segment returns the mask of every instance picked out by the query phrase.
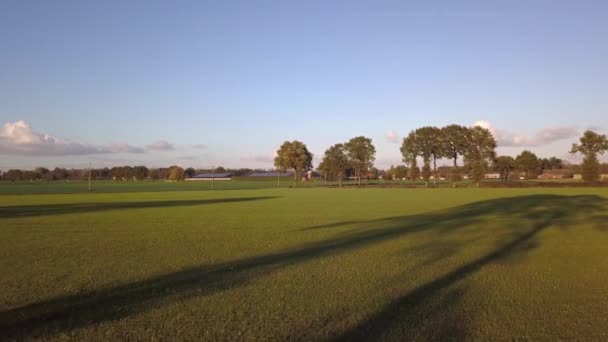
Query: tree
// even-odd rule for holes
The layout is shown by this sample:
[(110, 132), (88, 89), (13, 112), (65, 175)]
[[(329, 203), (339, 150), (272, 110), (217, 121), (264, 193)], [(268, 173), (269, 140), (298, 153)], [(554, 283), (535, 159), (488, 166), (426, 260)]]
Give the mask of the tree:
[(408, 171), (409, 171), (407, 167), (403, 165), (393, 166), (391, 164), (391, 168), (387, 171), (387, 175), (388, 179), (396, 179), (401, 180), (407, 177), (408, 175)]
[(171, 166), (169, 169), (169, 174), (168, 179), (174, 181), (179, 181), (184, 180), (185, 176), (184, 169), (178, 166)]
[(420, 175), (420, 171), (417, 165), (417, 158), (420, 153), (420, 151), (417, 140), (416, 131), (411, 131), (408, 136), (404, 138), (400, 149), (403, 157), (403, 161), (409, 166), (409, 175), (410, 179), (414, 180), (418, 179)]
[(361, 185), (361, 176), (362, 172), (367, 170), (372, 167), (375, 160), (375, 155), (376, 151), (371, 139), (363, 136), (359, 136), (351, 139), (344, 145), (345, 149), (350, 165), (354, 170), (358, 181), (358, 185)]
[(299, 141), (295, 140), (291, 142), (286, 141), (281, 145), (274, 160), (275, 167), (280, 170), (294, 170), (294, 186), (296, 186), (298, 178), (300, 180), (300, 172), (312, 169), (312, 161), (313, 155), (308, 150), (305, 144)]
[(148, 174), (150, 179), (155, 180), (159, 180), (160, 176), (159, 175), (159, 169), (150, 169)]
[(405, 138), (401, 147), (404, 162), (409, 162), (412, 168), (416, 168), (416, 157), (419, 156), (423, 159), (422, 176), (427, 186), (431, 175), (431, 170), (430, 163), (432, 158), (435, 172), (434, 182), (436, 182), (436, 159), (441, 157), (443, 152), (442, 147), (442, 142), (440, 138), (441, 131), (438, 127), (425, 126), (417, 129), (409, 133), (407, 137)]
[(515, 158), (517, 165), (520, 170), (525, 173), (525, 179), (529, 179), (536, 178), (540, 165), (539, 159), (535, 154), (528, 150), (524, 150)]
[(516, 168), (517, 164), (514, 158), (509, 156), (501, 156), (497, 157), (494, 165), (494, 169), (500, 173), (501, 181), (507, 181), (509, 177), (510, 172)]
[(540, 167), (541, 171), (548, 170), (563, 169), (564, 165), (562, 160), (556, 157), (553, 157), (549, 158), (545, 158), (539, 159)]
[(196, 173), (195, 169), (191, 167), (187, 168), (186, 168), (184, 172), (186, 177), (190, 178), (194, 176)]
[(453, 160), (453, 166), (450, 177), (455, 187), (455, 182), (461, 179), (460, 171), (458, 165), (458, 157), (464, 155), (468, 146), (470, 130), (466, 127), (454, 124), (442, 128), (440, 137), (442, 141), (443, 157), (449, 158)]
[(433, 164), (433, 183), (436, 184), (437, 174), (436, 160), (444, 155), (444, 150), (442, 146), (441, 129), (433, 126), (425, 126), (416, 130), (416, 134), (420, 149), (421, 154), (425, 163), (423, 167), (423, 177), (427, 182), (430, 177), (430, 161), (432, 158)]
[(489, 161), (493, 161), (495, 158), (496, 141), (491, 133), (488, 129), (478, 126), (470, 128), (469, 142), (464, 157), (465, 163), (467, 163), (471, 170), (471, 177), (478, 187), (487, 170), (487, 165)]
[(34, 173), (36, 178), (39, 179), (47, 180), (47, 181), (52, 179), (52, 175), (50, 171), (46, 168), (42, 167), (38, 167), (33, 171)]
[(24, 180), (24, 176), (22, 171), (18, 169), (10, 169), (3, 174), (3, 179), (6, 180), (13, 182), (17, 181)]
[(64, 180), (68, 178), (68, 171), (64, 168), (60, 168), (56, 167), (52, 172), (52, 179), (57, 180)]
[(133, 177), (137, 180), (143, 180), (147, 178), (148, 176), (149, 171), (147, 167), (143, 166), (137, 166), (132, 169), (132, 173)]
[(580, 153), (584, 155), (582, 166), (582, 177), (585, 182), (589, 182), (598, 181), (600, 177), (600, 166), (597, 154), (601, 155), (608, 150), (608, 139), (605, 135), (596, 133), (590, 130), (587, 130), (580, 139), (580, 144), (573, 144), (570, 153), (573, 154)]
[(326, 150), (322, 161), (319, 165), (319, 170), (320, 170), (327, 175), (337, 178), (339, 182), (339, 186), (342, 187), (342, 180), (345, 174), (349, 167), (349, 161), (343, 144), (335, 144)]
[(379, 178), (380, 174), (380, 170), (375, 167), (372, 167), (369, 171), (367, 178), (370, 179), (370, 178), (375, 180)]

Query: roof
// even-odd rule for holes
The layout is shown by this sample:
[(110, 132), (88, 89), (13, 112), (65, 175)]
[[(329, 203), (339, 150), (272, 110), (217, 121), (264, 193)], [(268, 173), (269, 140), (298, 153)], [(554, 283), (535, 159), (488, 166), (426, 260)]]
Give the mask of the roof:
[(281, 173), (277, 172), (253, 172), (253, 173), (246, 175), (249, 177), (282, 177), (293, 176), (293, 172), (285, 172)]
[(230, 173), (200, 173), (202, 174), (197, 174), (190, 178), (229, 178), (233, 175)]

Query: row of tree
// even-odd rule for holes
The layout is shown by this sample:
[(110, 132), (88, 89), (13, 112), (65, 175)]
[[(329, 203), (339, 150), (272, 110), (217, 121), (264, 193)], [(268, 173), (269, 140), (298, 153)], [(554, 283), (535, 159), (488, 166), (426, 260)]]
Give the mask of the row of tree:
[(73, 181), (80, 181), (89, 179), (89, 177), (93, 180), (139, 181), (148, 179), (157, 180), (167, 180), (171, 179), (176, 180), (183, 179), (184, 169), (178, 166), (173, 166), (166, 168), (155, 168), (149, 169), (144, 166), (122, 166), (120, 167), (89, 169), (74, 169), (56, 168), (52, 170), (43, 167), (39, 167), (33, 170), (26, 170), (12, 169), (0, 174), (0, 179), (8, 181), (50, 181), (54, 180)]
[[(410, 167), (410, 173), (418, 172), (417, 163), (419, 157), (422, 161), (421, 175), (427, 186), (432, 174), (434, 183), (437, 178), (437, 159), (446, 158), (453, 161), (452, 173), (450, 177), (453, 183), (461, 179), (461, 173), (458, 163), (459, 156), (463, 158), (465, 163), (470, 166), (470, 176), (478, 185), (488, 170), (488, 166), (495, 158), (496, 141), (489, 130), (478, 126), (468, 127), (453, 124), (442, 128), (427, 126), (411, 131), (404, 139), (400, 149), (404, 160)], [(418, 178), (417, 174), (409, 174), (413, 178)], [(433, 165), (431, 175), (431, 160)]]
[[(462, 178), (464, 172), (478, 185), (489, 171), (498, 171), (502, 180), (507, 180), (512, 170), (520, 170), (526, 179), (533, 179), (546, 170), (562, 169), (565, 165), (561, 159), (555, 157), (539, 159), (532, 151), (525, 150), (515, 158), (508, 156), (496, 156), (496, 140), (488, 129), (479, 126), (469, 127), (454, 124), (439, 128), (430, 125), (413, 130), (404, 138), (400, 149), (405, 165), (392, 167), (385, 173), (388, 178), (398, 178), (423, 179), (427, 185), (432, 177), (434, 183), (438, 178), (437, 159), (452, 159), (453, 165), (448, 178), (454, 183)], [(376, 151), (371, 139), (363, 136), (358, 136), (345, 143), (335, 144), (326, 150), (318, 169), (326, 178), (335, 179), (340, 182), (347, 175), (353, 173), (359, 185), (363, 175), (368, 176), (373, 168)], [(605, 136), (588, 130), (580, 140), (580, 144), (573, 144), (571, 153), (581, 153), (585, 156), (582, 165), (582, 176), (585, 181), (597, 181), (600, 175), (600, 166), (597, 155), (602, 154), (608, 149), (608, 141)], [(313, 168), (312, 161), (313, 155), (308, 150), (305, 144), (297, 140), (284, 142), (280, 147), (274, 160), (276, 168), (283, 171), (288, 170), (294, 171), (294, 182), (299, 179), (301, 173)], [(463, 159), (463, 167), (459, 166), (458, 160)], [(422, 160), (422, 168), (418, 167), (418, 160)]]
[(220, 166), (212, 169), (197, 169), (190, 167), (184, 169), (178, 166), (174, 166), (162, 168), (148, 168), (144, 166), (121, 166), (109, 168), (100, 168), (70, 169), (62, 168), (48, 169), (44, 167), (40, 167), (30, 170), (11, 169), (4, 172), (0, 172), (0, 180), (13, 181), (52, 181), (56, 180), (69, 181), (81, 181), (88, 180), (89, 176), (94, 180), (136, 181), (149, 180), (181, 180), (187, 177), (191, 177), (199, 173), (230, 173), (236, 176), (243, 176), (255, 171), (264, 171), (260, 169), (253, 169), (245, 168), (233, 169), (225, 168)]
[[(570, 153), (575, 154), (579, 153), (583, 155), (583, 160), (580, 166), (580, 172), (583, 180), (587, 182), (595, 182), (599, 180), (602, 172), (606, 172), (606, 168), (605, 164), (600, 164), (598, 156), (608, 151), (608, 139), (606, 135), (599, 134), (588, 129), (579, 140), (579, 143), (574, 143), (571, 148)], [(519, 170), (523, 172), (526, 179), (534, 178), (541, 172), (548, 169), (564, 169), (564, 162), (557, 158), (539, 159), (533, 152), (525, 150), (515, 158), (508, 156), (499, 156), (495, 161), (495, 168), (500, 174), (501, 179), (508, 180), (510, 173), (514, 170)]]
[[(464, 173), (478, 184), (489, 170), (498, 172), (502, 180), (507, 180), (514, 170), (521, 171), (526, 179), (530, 179), (545, 171), (564, 168), (564, 162), (556, 157), (540, 159), (531, 151), (525, 150), (514, 158), (509, 156), (496, 156), (496, 142), (490, 131), (479, 126), (471, 127), (456, 125), (449, 125), (442, 128), (427, 126), (413, 130), (404, 138), (400, 149), (405, 165), (393, 167), (384, 173), (373, 167), (376, 150), (371, 139), (363, 136), (355, 137), (344, 143), (335, 144), (326, 150), (318, 169), (327, 179), (335, 179), (341, 182), (344, 177), (354, 175), (360, 185), (362, 178), (376, 178), (381, 174), (390, 179), (397, 178), (423, 179), (428, 184), (432, 176), (434, 183), (438, 177), (437, 159), (445, 158), (452, 160), (454, 166), (443, 169), (449, 171), (448, 178), (453, 182), (459, 181)], [(227, 169), (220, 167), (210, 170), (184, 169), (176, 165), (166, 168), (149, 169), (144, 166), (123, 166), (119, 167), (96, 169), (72, 169), (56, 168), (52, 170), (41, 167), (31, 170), (12, 169), (0, 174), (0, 179), (11, 181), (36, 180), (85, 180), (90, 177), (95, 180), (182, 180), (187, 177), (191, 177), (200, 172), (215, 173), (229, 172), (237, 176), (246, 174), (255, 170), (247, 169)], [(598, 156), (608, 151), (608, 137), (591, 131), (586, 131), (578, 143), (572, 145), (570, 153), (580, 153), (584, 156), (580, 171), (584, 180), (590, 182), (598, 180), (602, 171)], [(294, 172), (294, 183), (300, 178), (302, 173), (313, 169), (312, 161), (313, 156), (304, 143), (296, 140), (284, 142), (280, 147), (274, 160), (275, 167), (282, 172), (290, 170)], [(464, 161), (462, 167), (457, 163), (460, 158)], [(422, 168), (418, 167), (418, 160), (422, 160)]]
[[(376, 151), (371, 139), (363, 136), (351, 138), (348, 142), (335, 144), (326, 150), (322, 162), (318, 165), (318, 170), (327, 178), (339, 180), (341, 186), (342, 179), (352, 171), (359, 185), (364, 173), (372, 169)], [(280, 147), (274, 160), (275, 167), (282, 172), (289, 170), (294, 172), (294, 184), (300, 177), (301, 173), (313, 169), (312, 161), (313, 156), (304, 143), (295, 140), (293, 141), (285, 141)]]

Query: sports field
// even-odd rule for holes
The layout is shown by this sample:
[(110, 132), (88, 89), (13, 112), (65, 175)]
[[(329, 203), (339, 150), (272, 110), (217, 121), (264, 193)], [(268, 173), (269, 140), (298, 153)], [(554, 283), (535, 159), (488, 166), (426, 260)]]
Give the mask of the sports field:
[(608, 340), (608, 188), (521, 189), (345, 189), (330, 188), (266, 189), (219, 191), (200, 190), (124, 192), (64, 194), (0, 195), (0, 327), (1, 339), (104, 340), (414, 340)]

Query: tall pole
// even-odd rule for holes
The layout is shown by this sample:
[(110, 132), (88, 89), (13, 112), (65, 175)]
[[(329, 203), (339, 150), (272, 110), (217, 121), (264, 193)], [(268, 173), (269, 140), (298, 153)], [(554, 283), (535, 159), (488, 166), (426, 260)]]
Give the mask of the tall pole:
[(88, 176), (88, 191), (91, 192), (91, 178), (92, 166), (92, 162), (90, 162), (90, 164)]
[(212, 179), (212, 190), (214, 190), (214, 165), (212, 165), (212, 171), (211, 169)]

